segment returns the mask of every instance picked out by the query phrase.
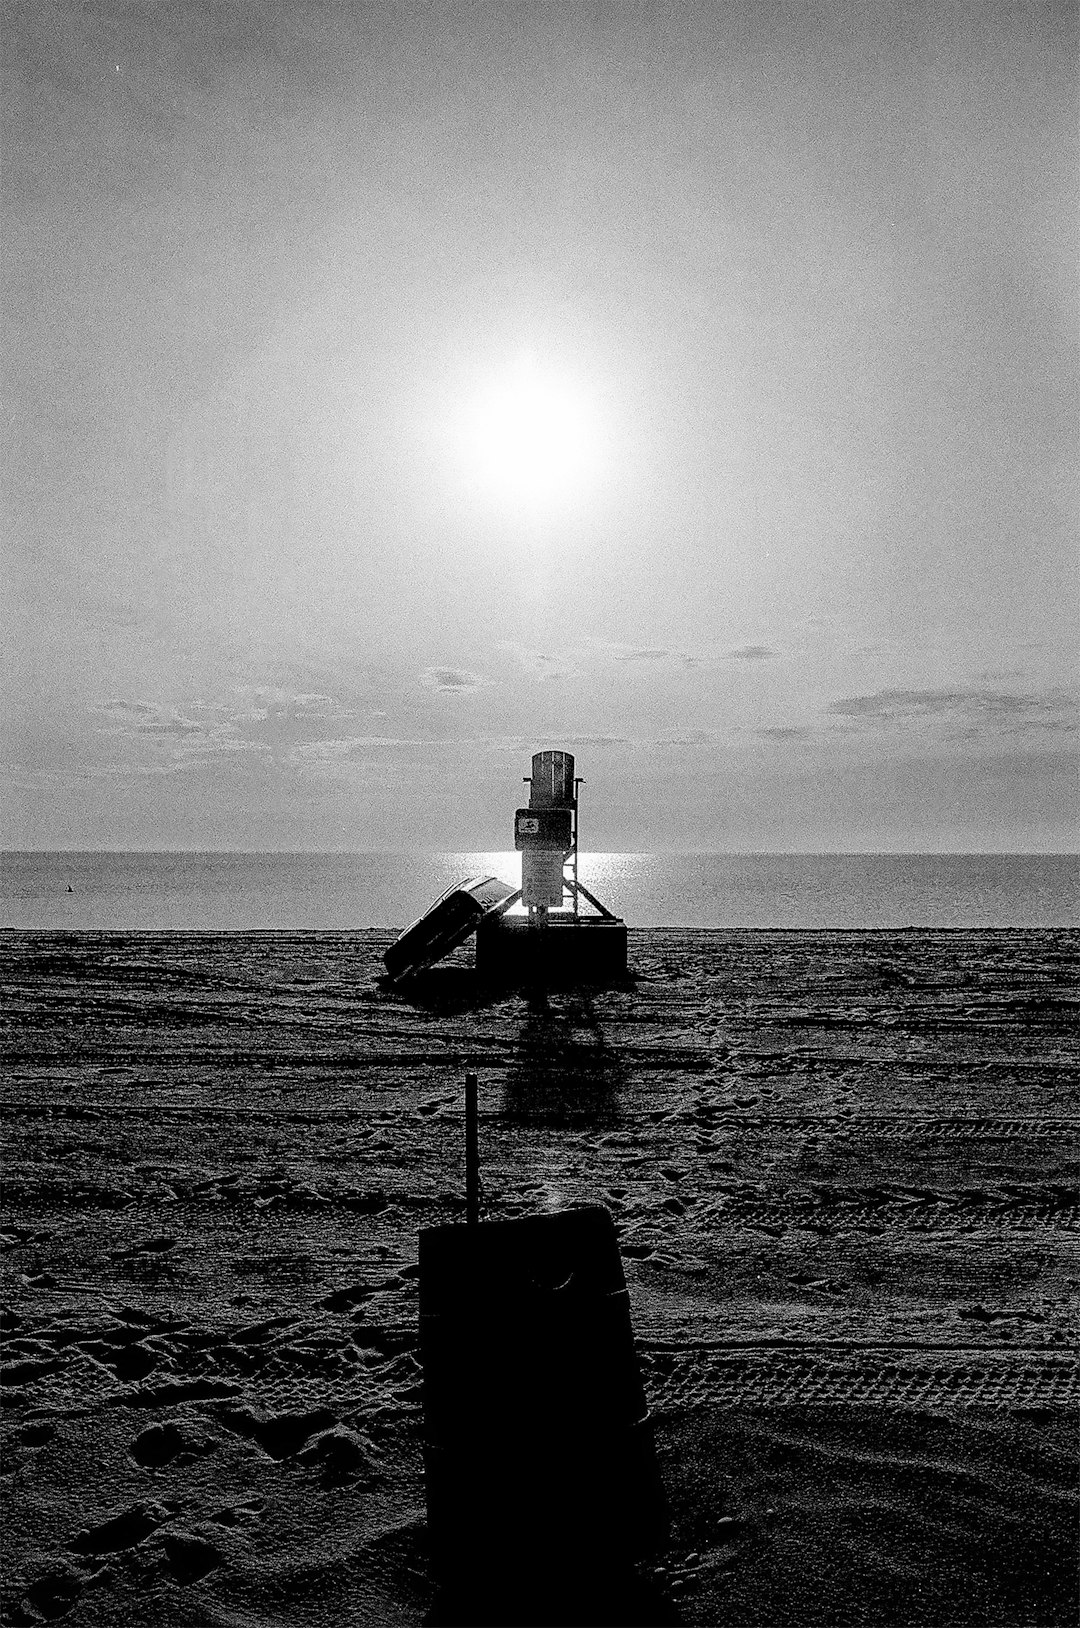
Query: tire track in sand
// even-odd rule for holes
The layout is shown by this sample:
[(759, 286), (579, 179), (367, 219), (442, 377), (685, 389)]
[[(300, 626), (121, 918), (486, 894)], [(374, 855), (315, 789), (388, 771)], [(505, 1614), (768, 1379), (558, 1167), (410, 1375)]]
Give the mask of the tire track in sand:
[(1080, 1405), (1080, 1361), (1073, 1352), (1014, 1348), (1007, 1352), (984, 1347), (884, 1346), (823, 1350), (821, 1346), (785, 1349), (734, 1349), (643, 1339), (638, 1342), (646, 1383), (659, 1401), (658, 1412), (700, 1405), (733, 1407), (830, 1406), (873, 1405), (949, 1413), (972, 1408), (1009, 1411), (1070, 1407)]

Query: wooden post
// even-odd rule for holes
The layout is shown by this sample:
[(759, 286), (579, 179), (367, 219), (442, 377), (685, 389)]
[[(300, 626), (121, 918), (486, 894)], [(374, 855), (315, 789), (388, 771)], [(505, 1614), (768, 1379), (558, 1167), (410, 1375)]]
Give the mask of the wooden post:
[(479, 1222), (479, 1159), (478, 1136), (478, 1080), (475, 1072), (467, 1072), (465, 1078), (465, 1153), (466, 1175), (466, 1221), (470, 1226)]

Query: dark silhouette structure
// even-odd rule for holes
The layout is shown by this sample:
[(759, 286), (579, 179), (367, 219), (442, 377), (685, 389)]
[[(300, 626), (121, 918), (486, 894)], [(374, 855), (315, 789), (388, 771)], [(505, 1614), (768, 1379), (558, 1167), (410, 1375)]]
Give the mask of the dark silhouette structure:
[[(578, 826), (580, 778), (575, 776), (573, 755), (562, 751), (544, 751), (533, 754), (528, 806), (515, 813), (515, 845), (522, 857), (521, 899), (527, 915), (508, 915), (512, 899), (486, 915), (477, 928), (476, 966), (482, 976), (498, 980), (545, 985), (613, 982), (627, 974), (627, 936), (625, 923), (616, 917), (581, 882), (578, 875)], [(582, 912), (583, 901), (593, 913)]]
[[(476, 973), (485, 983), (531, 987), (619, 982), (627, 977), (627, 935), (625, 923), (600, 903), (578, 878), (578, 788), (584, 781), (575, 777), (573, 755), (555, 750), (533, 754), (528, 807), (515, 811), (515, 844), (522, 857), (522, 886), (515, 890), (491, 875), (454, 884), (386, 949), (384, 958), (391, 983), (412, 981), (476, 933)], [(525, 905), (525, 914), (508, 914), (519, 901)], [(582, 912), (582, 900), (593, 913)]]
[(629, 1303), (612, 1217), (598, 1206), (503, 1221), (426, 1229), (420, 1233), (420, 1348), (423, 1372), (425, 1474), (432, 1566), (442, 1592), (431, 1621), (523, 1623), (658, 1622), (676, 1620), (635, 1575), (633, 1565), (665, 1540), (666, 1518), (650, 1423), (634, 1348)]

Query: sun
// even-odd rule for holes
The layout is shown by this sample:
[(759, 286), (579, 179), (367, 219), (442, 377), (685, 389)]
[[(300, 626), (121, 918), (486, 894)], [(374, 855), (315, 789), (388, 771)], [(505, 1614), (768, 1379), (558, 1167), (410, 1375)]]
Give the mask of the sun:
[(596, 471), (597, 437), (593, 411), (586, 393), (574, 383), (542, 368), (532, 356), (526, 355), (501, 378), (479, 391), (468, 405), (464, 417), (464, 445), (469, 464), (484, 487), (499, 496), (533, 505), (564, 501), (583, 491)]

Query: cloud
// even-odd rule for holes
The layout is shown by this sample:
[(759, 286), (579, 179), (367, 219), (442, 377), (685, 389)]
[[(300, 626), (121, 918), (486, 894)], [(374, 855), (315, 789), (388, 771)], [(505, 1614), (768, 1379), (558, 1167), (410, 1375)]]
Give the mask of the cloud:
[(124, 699), (114, 698), (100, 702), (98, 710), (134, 715), (156, 715), (158, 709), (142, 703), (129, 701)]
[(206, 732), (206, 726), (183, 716), (175, 710), (121, 699), (112, 699), (99, 704), (92, 710), (107, 717), (112, 725), (110, 733), (150, 736), (178, 737), (201, 735)]
[(830, 715), (858, 725), (881, 728), (940, 724), (952, 738), (969, 738), (983, 734), (1019, 735), (1044, 732), (1073, 733), (1080, 727), (1075, 697), (1060, 689), (1041, 692), (1020, 692), (984, 687), (967, 688), (887, 689), (867, 694), (836, 699), (827, 709)]
[(131, 764), (98, 765), (73, 773), (72, 779), (108, 780), (129, 779), (136, 781), (150, 777), (162, 777), (175, 774), (181, 766), (179, 762), (170, 760)]
[(144, 724), (139, 727), (143, 734), (154, 734), (162, 736), (178, 736), (183, 737), (203, 734), (203, 726), (179, 717)]
[(937, 690), (887, 689), (870, 694), (837, 699), (827, 708), (830, 714), (843, 717), (866, 718), (879, 722), (892, 722), (899, 718), (916, 714), (930, 715), (937, 714), (963, 704), (966, 698), (965, 692)]
[(764, 661), (778, 658), (779, 652), (767, 646), (758, 644), (747, 644), (730, 650), (727, 654), (729, 659), (744, 661)]
[(666, 648), (632, 648), (616, 652), (614, 659), (620, 662), (650, 661), (667, 658), (672, 653)]
[(334, 698), (328, 694), (313, 692), (289, 692), (277, 688), (256, 690), (257, 694), (266, 699), (268, 704), (286, 712), (323, 715), (338, 710), (338, 705)]
[(444, 667), (428, 667), (418, 676), (422, 686), (440, 693), (467, 693), (482, 687), (487, 681), (477, 674), (467, 670)]
[(771, 740), (783, 741), (788, 740), (802, 740), (809, 737), (810, 733), (808, 728), (801, 726), (766, 726), (758, 729), (756, 733), (759, 737)]
[(513, 655), (524, 671), (541, 681), (550, 681), (562, 679), (576, 670), (572, 661), (562, 654), (532, 650), (518, 642), (512, 641), (502, 641), (499, 647)]
[(270, 747), (265, 741), (245, 739), (231, 735), (218, 735), (198, 742), (183, 750), (182, 756), (187, 761), (206, 760), (232, 756), (236, 757), (246, 754), (254, 754), (268, 759), (273, 755)]
[(51, 767), (25, 765), (18, 762), (4, 766), (6, 782), (13, 791), (37, 791), (52, 787), (60, 789), (83, 785), (97, 781), (113, 783), (127, 779), (134, 783), (151, 778), (165, 777), (175, 774), (181, 766), (177, 760), (156, 758), (150, 761), (129, 763), (85, 763)]
[(655, 662), (686, 659), (683, 652), (676, 648), (652, 646), (635, 646), (608, 640), (592, 640), (591, 644), (594, 653), (600, 656), (602, 660), (620, 663)]
[(658, 746), (697, 747), (712, 745), (716, 739), (715, 733), (703, 730), (690, 730), (681, 732), (669, 737), (657, 739), (654, 744)]
[(242, 706), (224, 709), (234, 722), (260, 722), (272, 719), (282, 721), (332, 718), (349, 716), (332, 695), (316, 692), (301, 692), (277, 686), (244, 686), (234, 693), (244, 702)]

